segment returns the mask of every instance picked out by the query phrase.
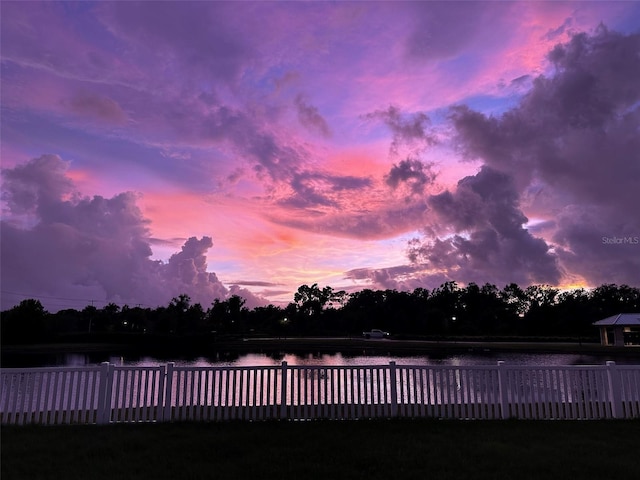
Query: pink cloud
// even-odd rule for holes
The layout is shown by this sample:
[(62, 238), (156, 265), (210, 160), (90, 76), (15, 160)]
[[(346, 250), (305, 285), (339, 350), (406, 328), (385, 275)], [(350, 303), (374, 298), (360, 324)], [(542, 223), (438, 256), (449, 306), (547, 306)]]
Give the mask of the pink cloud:
[[(83, 207), (109, 211), (117, 205), (139, 208), (137, 219), (148, 221), (146, 233), (137, 235), (153, 254), (132, 253), (146, 269), (157, 258), (165, 262), (191, 238), (213, 238), (212, 267), (223, 280), (243, 278), (256, 282), (276, 281), (294, 290), (302, 281), (371, 282), (409, 286), (413, 280), (441, 278), (442, 271), (401, 269), (407, 237), (422, 232), (437, 236), (461, 234), (457, 245), (470, 248), (466, 235), (452, 230), (428, 201), (447, 191), (457, 196), (460, 178), (477, 177), (483, 163), (514, 176), (521, 214), (547, 223), (539, 233), (552, 245), (559, 206), (588, 199), (595, 207), (619, 197), (612, 185), (617, 178), (597, 157), (620, 159), (627, 150), (619, 146), (636, 124), (632, 107), (614, 124), (607, 142), (576, 132), (562, 137), (564, 158), (583, 158), (593, 176), (551, 168), (532, 160), (512, 162), (517, 145), (538, 158), (558, 158), (537, 154), (563, 127), (561, 121), (531, 143), (505, 135), (515, 123), (500, 118), (506, 112), (526, 112), (525, 118), (539, 118), (539, 93), (550, 92), (557, 66), (546, 57), (555, 44), (567, 42), (573, 32), (593, 30), (601, 20), (629, 27), (637, 10), (630, 2), (396, 3), (172, 3), (88, 3), (79, 8), (57, 3), (2, 3), (2, 165), (12, 170), (30, 159), (54, 153), (70, 162), (63, 177), (74, 181), (74, 191), (37, 205), (79, 213)], [(567, 220), (556, 245), (577, 271), (579, 258), (569, 254), (579, 238), (580, 228)], [(77, 224), (66, 218), (63, 227), (47, 225), (53, 238), (77, 239)], [(12, 224), (27, 245), (37, 245), (27, 229), (37, 212), (31, 211), (32, 219)], [(103, 287), (87, 281), (74, 287), (97, 296)], [(562, 95), (545, 110), (554, 114), (570, 95)], [(78, 278), (82, 265), (55, 266)], [(632, 181), (634, 172), (621, 165), (622, 185)], [(361, 277), (340, 275), (361, 268), (370, 273)], [(585, 267), (580, 273), (587, 278), (595, 270)], [(125, 191), (140, 192), (132, 197), (119, 197)], [(622, 92), (618, 83), (604, 88)], [(621, 68), (606, 74), (616, 79)]]
[[(73, 183), (66, 174), (68, 165), (56, 156), (43, 156), (18, 167), (3, 172), (3, 197), (10, 216), (2, 221), (3, 240), (2, 257), (2, 283), (11, 286), (11, 292), (23, 292), (27, 295), (116, 302), (154, 306), (166, 304), (174, 297), (182, 293), (190, 295), (193, 301), (207, 305), (217, 298), (226, 298), (229, 291), (218, 279), (215, 273), (207, 271), (207, 252), (213, 245), (210, 237), (191, 237), (185, 241), (180, 251), (171, 255), (166, 262), (153, 261), (148, 219), (144, 217), (137, 204), (138, 197), (131, 193), (122, 193), (108, 199), (100, 196), (84, 197), (75, 193)], [(9, 220), (29, 215), (33, 220), (25, 225)], [(3, 308), (8, 307), (7, 300), (3, 295)]]

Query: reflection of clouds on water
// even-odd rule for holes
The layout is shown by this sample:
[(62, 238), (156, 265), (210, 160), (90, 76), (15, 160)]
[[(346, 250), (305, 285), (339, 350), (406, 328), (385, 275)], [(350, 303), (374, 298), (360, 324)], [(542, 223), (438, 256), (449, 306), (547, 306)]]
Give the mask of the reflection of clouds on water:
[(30, 355), (28, 359), (23, 355), (12, 358), (3, 358), (3, 367), (37, 367), (60, 366), (74, 367), (96, 365), (107, 362), (117, 366), (163, 366), (170, 362), (174, 362), (176, 366), (213, 367), (223, 367), (280, 366), (284, 360), (290, 366), (325, 366), (329, 367), (350, 366), (367, 366), (388, 365), (392, 360), (398, 365), (433, 366), (467, 366), (496, 365), (499, 360), (511, 365), (548, 366), (571, 365), (603, 365), (608, 361), (614, 361), (619, 364), (640, 364), (640, 351), (635, 355), (605, 355), (599, 356), (574, 353), (514, 353), (491, 351), (450, 354), (440, 353), (419, 356), (369, 355), (355, 355), (343, 353), (322, 354), (318, 352), (303, 354), (279, 352), (242, 354), (227, 352), (217, 352), (207, 356), (189, 358), (179, 357), (162, 357), (131, 355), (116, 355), (105, 353), (69, 353), (54, 355)]
[(66, 354), (64, 357), (65, 366), (82, 366), (86, 365), (86, 361), (85, 357), (87, 357), (83, 354)]
[[(515, 365), (546, 366), (569, 365), (602, 365), (609, 360), (613, 360), (620, 364), (638, 364), (638, 358), (619, 358), (577, 354), (551, 353), (524, 353), (484, 352), (478, 353), (433, 356), (429, 355), (420, 356), (366, 355), (347, 356), (340, 353), (330, 354), (295, 354), (287, 353), (278, 358), (264, 354), (257, 354), (253, 353), (240, 355), (236, 360), (232, 361), (213, 362), (209, 359), (202, 363), (198, 363), (197, 366), (268, 366), (281, 365), (282, 361), (286, 361), (289, 366), (363, 366), (388, 365), (391, 360), (400, 365), (431, 366), (429, 365), (453, 366), (496, 365), (498, 361), (503, 361), (508, 364)], [(194, 364), (177, 360), (175, 365), (192, 365)], [(139, 365), (149, 365), (140, 362)]]
[[(245, 355), (240, 356), (236, 361), (230, 363), (230, 365), (235, 366), (268, 366), (276, 364), (273, 360), (266, 355), (261, 353), (250, 353)], [(225, 362), (225, 366), (227, 365)]]

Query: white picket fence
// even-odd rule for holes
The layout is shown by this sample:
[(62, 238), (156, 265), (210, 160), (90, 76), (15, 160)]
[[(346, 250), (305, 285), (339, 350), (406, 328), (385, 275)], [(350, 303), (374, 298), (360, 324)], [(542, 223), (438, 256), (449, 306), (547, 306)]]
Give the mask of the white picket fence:
[(584, 366), (533, 366), (511, 365), (500, 362), (494, 366), (407, 366), (394, 364), (371, 366), (290, 366), (284, 361), (280, 366), (227, 367), (180, 367), (170, 363), (165, 366), (147, 367), (116, 366), (106, 363), (96, 367), (11, 369), (0, 369), (0, 424), (102, 424), (120, 422), (196, 421), (290, 419), (349, 419), (405, 417), (424, 417), (470, 419), (589, 419), (632, 418), (640, 416), (640, 365), (621, 366), (609, 361), (606, 365)]

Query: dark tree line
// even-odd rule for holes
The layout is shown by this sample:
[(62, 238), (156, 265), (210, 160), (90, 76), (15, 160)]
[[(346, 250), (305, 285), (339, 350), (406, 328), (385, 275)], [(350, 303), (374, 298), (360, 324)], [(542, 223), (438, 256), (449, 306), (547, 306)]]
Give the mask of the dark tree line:
[(433, 290), (418, 288), (412, 292), (366, 289), (349, 294), (326, 287), (301, 285), (295, 294), (293, 301), (285, 307), (270, 305), (249, 310), (244, 305), (244, 299), (235, 295), (225, 300), (216, 300), (206, 309), (199, 303), (192, 304), (189, 295), (179, 295), (166, 306), (153, 309), (109, 304), (102, 308), (88, 306), (81, 310), (69, 309), (48, 313), (37, 299), (28, 299), (9, 310), (3, 311), (0, 316), (2, 344), (16, 344), (54, 341), (75, 336), (86, 338), (117, 334), (122, 335), (211, 338), (254, 335), (287, 336), (328, 335), (357, 335), (372, 328), (382, 328), (399, 337), (423, 336), (440, 337), (473, 336), (577, 337), (596, 340), (598, 334), (592, 322), (619, 313), (640, 311), (640, 289), (624, 285), (605, 284), (591, 290), (580, 289), (564, 291), (548, 286), (531, 286), (524, 289), (513, 283), (501, 289), (489, 284), (460, 287), (454, 282), (448, 282)]

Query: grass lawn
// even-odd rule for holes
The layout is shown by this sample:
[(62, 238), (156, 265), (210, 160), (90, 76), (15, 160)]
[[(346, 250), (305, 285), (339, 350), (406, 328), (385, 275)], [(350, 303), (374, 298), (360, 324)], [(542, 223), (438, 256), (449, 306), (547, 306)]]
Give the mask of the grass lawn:
[(85, 480), (116, 479), (281, 479), (404, 479), (506, 479), (527, 480), (639, 479), (640, 475), (638, 448), (640, 440), (640, 421), (414, 421), (379, 421), (257, 422), (153, 424), (126, 424), (103, 426), (1, 427), (1, 480), (28, 479), (81, 479)]

